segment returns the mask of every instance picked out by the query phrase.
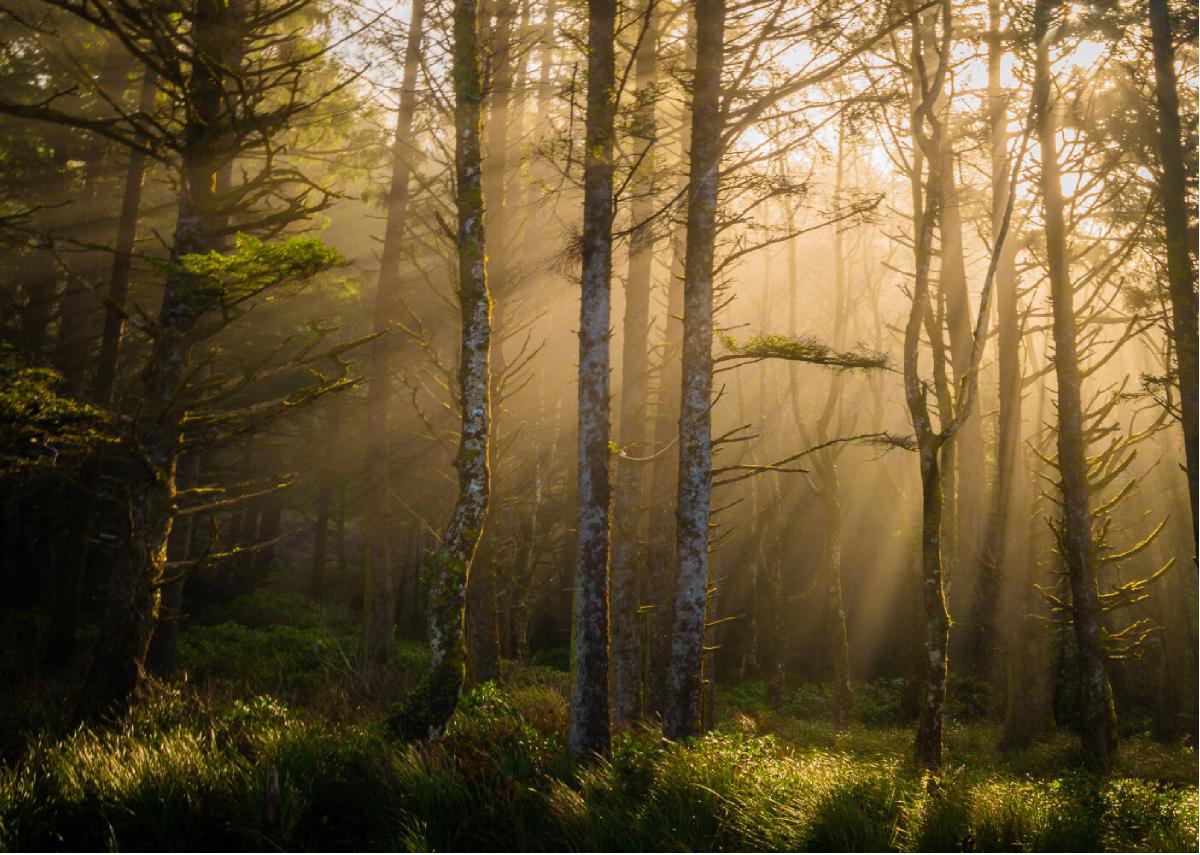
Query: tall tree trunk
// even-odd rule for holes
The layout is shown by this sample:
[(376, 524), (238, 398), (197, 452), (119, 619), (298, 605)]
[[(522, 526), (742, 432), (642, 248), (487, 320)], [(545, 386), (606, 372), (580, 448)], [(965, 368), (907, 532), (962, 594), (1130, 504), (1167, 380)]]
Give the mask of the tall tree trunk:
[(195, 62), (190, 73), (189, 92), (192, 109), (188, 110), (172, 256), (155, 330), (155, 343), (142, 374), (142, 402), (132, 429), (135, 435), (128, 468), (125, 518), (129, 527), (110, 573), (102, 630), (82, 692), (80, 712), (90, 716), (124, 704), (143, 676), (145, 656), (159, 606), (159, 591), (174, 514), (175, 474), (180, 441), (181, 410), (177, 399), (188, 374), (194, 327), (213, 300), (178, 263), (184, 255), (209, 252), (218, 246), (224, 215), (215, 187), (226, 158), (225, 69), (235, 65), (240, 42), (237, 10), (219, 0), (197, 0), (192, 23), (193, 50), (208, 61)]
[[(941, 768), (943, 710), (946, 688), (949, 622), (942, 578), (942, 526), (943, 490), (940, 458), (946, 437), (934, 429), (927, 404), (927, 388), (918, 374), (921, 327), (928, 326), (934, 349), (940, 338), (940, 325), (927, 324), (930, 307), (930, 275), (934, 228), (940, 213), (942, 184), (937, 175), (939, 134), (935, 127), (932, 140), (926, 135), (925, 124), (933, 121), (934, 110), (945, 79), (947, 60), (944, 51), (939, 54), (937, 72), (916, 74), (917, 64), (923, 61), (923, 22), (914, 15), (912, 28), (914, 75), (914, 108), (912, 120), (915, 150), (922, 149), (929, 166), (929, 179), (922, 189), (919, 162), (914, 154), (914, 174), (915, 274), (912, 301), (905, 330), (903, 360), (905, 396), (917, 442), (922, 491), (920, 569), (924, 651), (923, 674), (914, 757), (921, 766), (936, 770)], [(941, 4), (943, 27), (950, 28), (950, 9), (948, 1)], [(934, 27), (930, 27), (930, 38), (934, 38)]]
[[(995, 626), (1002, 578), (1010, 564), (1006, 551), (1009, 523), (1019, 512), (1019, 506), (1014, 500), (1014, 481), (1019, 478), (1020, 465), (1022, 372), (1020, 355), (1021, 327), (1015, 270), (1016, 241), (1009, 240), (1003, 249), (995, 274), (995, 285), (998, 321), (997, 336), (999, 382), (996, 473), (973, 612), (976, 617), (970, 653), (980, 673), (989, 679), (996, 677), (998, 634)], [(994, 243), (998, 238), (1009, 192), (1007, 169), (1008, 116), (1007, 96), (1002, 87), (1001, 69), (1004, 47), (999, 0), (989, 0), (988, 63), (988, 107), (991, 142), (991, 236)]]
[(425, 6), (424, 0), (413, 0), (393, 147), (391, 182), (388, 195), (385, 230), (376, 297), (374, 327), (377, 336), (370, 344), (368, 375), (363, 531), (365, 576), (363, 627), (363, 649), (368, 668), (381, 668), (392, 656), (395, 627), (395, 605), (394, 576), (391, 565), (390, 490), (388, 440), (390, 418), (391, 376), (395, 335), (391, 328), (399, 313), (400, 272), (412, 158), (412, 127), (416, 101), (416, 82), (420, 66)]
[(396, 723), (407, 738), (439, 738), (455, 709), (465, 673), (464, 612), (466, 585), (487, 514), (490, 495), (489, 445), (491, 410), (490, 358), (491, 342), (490, 316), (491, 300), (487, 283), (480, 143), (482, 108), (482, 88), (478, 41), (479, 18), (477, 0), (456, 0), (453, 9), (453, 89), (455, 101), (455, 173), (456, 181), (458, 288), (461, 317), (461, 342), (458, 371), (461, 428), (459, 448), (454, 462), (460, 487), (452, 515), (441, 543), (429, 553), (426, 569), (430, 649), (430, 673), (410, 698)]
[(608, 625), (609, 501), (610, 497), (609, 336), (611, 301), (615, 79), (614, 51), (616, 0), (589, 0), (587, 125), (584, 182), (582, 289), (579, 335), (579, 458), (578, 479), (579, 499), (578, 540), (573, 617), (572, 692), (568, 744), (573, 753), (607, 753), (610, 741), (608, 683), (609, 676)]
[(1189, 246), (1194, 242), (1189, 234), (1184, 163), (1170, 14), (1168, 0), (1149, 0), (1149, 9), (1155, 70), (1155, 93), (1159, 117), (1158, 139), (1161, 162), (1161, 189), (1167, 248), (1167, 266), (1172, 314), (1173, 347), (1176, 358), (1186, 464), (1194, 542), (1198, 536), (1197, 517), (1198, 431), (1197, 391), (1198, 387), (1197, 303), (1195, 273)]
[(1107, 769), (1117, 748), (1116, 724), (1103, 647), (1102, 620), (1094, 557), (1081, 397), (1082, 377), (1078, 362), (1072, 285), (1069, 272), (1055, 122), (1051, 92), (1050, 36), (1059, 5), (1058, 0), (1037, 0), (1034, 12), (1034, 36), (1037, 47), (1034, 90), (1037, 130), (1041, 153), (1040, 180), (1044, 217), (1053, 319), (1054, 361), (1057, 382), (1058, 458), (1063, 517), (1059, 545), (1070, 581), (1074, 630), (1077, 643), (1080, 686), (1081, 739), (1086, 763), (1094, 768)]
[(713, 368), (712, 345), (714, 259), (722, 130), (720, 101), (725, 13), (725, 0), (695, 0), (697, 44), (694, 85), (684, 281), (683, 339), (676, 521), (675, 610), (662, 732), (667, 739), (680, 739), (695, 734), (699, 725), (702, 657), (709, 575), (708, 535), (710, 512), (712, 453), (711, 418)]
[[(669, 451), (678, 438), (678, 421), (680, 409), (680, 358), (683, 346), (684, 282), (684, 262), (686, 251), (686, 225), (685, 221), (672, 230), (671, 263), (666, 290), (666, 309), (661, 357), (656, 369), (657, 381), (654, 429), (655, 458), (651, 465), (649, 530), (651, 534), (646, 551), (649, 587), (650, 619), (649, 666), (644, 672), (646, 713), (663, 713), (666, 694), (666, 681), (671, 659), (671, 639), (674, 623), (675, 564), (674, 559), (675, 526), (672, 499), (677, 490), (677, 465)], [(679, 114), (679, 163), (682, 169), (675, 195), (686, 195), (688, 177), (682, 167), (689, 162), (692, 118), (685, 103)], [(689, 15), (685, 43), (684, 69), (689, 72), (695, 68), (695, 17)]]
[[(971, 603), (970, 590), (977, 585), (984, 517), (984, 447), (980, 409), (975, 407), (951, 440), (954, 461), (947, 460), (943, 475), (953, 474), (953, 488), (947, 477), (947, 509), (953, 517), (945, 522), (952, 527), (953, 549), (947, 557), (951, 558), (950, 574), (955, 581), (956, 600), (966, 612)], [(966, 278), (960, 193), (954, 172), (954, 155), (949, 128), (944, 128), (939, 153), (938, 175), (942, 185), (939, 209), (940, 267), (938, 286), (946, 306), (946, 324), (949, 333), (950, 359), (954, 382), (953, 407), (959, 407), (962, 384), (969, 373), (973, 345), (972, 314)], [(950, 120), (948, 104), (944, 123)]]
[[(511, 301), (513, 283), (509, 274), (510, 215), (507, 195), (510, 134), (510, 105), (514, 80), (513, 45), (513, 26), (517, 11), (517, 0), (495, 0), (496, 18), (495, 27), (488, 27), (486, 5), (482, 14), (484, 54), (491, 57), (487, 98), (490, 103), (482, 177), (484, 195), (487, 200), (484, 227), (488, 236), (487, 277), (494, 302), (491, 322), (493, 339), (491, 380), (495, 417), (492, 422), (492, 444), (499, 448), (503, 418), (503, 389), (508, 379), (504, 350), (506, 331), (506, 313)], [(494, 678), (498, 674), (499, 654), (499, 625), (497, 605), (497, 564), (504, 559), (497, 551), (485, 549), (484, 554), (474, 565), (467, 593), (467, 686)], [(506, 468), (498, 462), (492, 474), (492, 489), (498, 498), (492, 505), (494, 511), (504, 503)]]
[[(645, 534), (643, 462), (618, 458), (616, 468), (612, 571), (612, 638), (613, 684), (612, 711), (614, 723), (625, 724), (639, 716), (641, 683), (638, 615), (641, 593), (640, 577), (645, 565), (641, 541)], [(655, 243), (653, 223), (631, 236), (628, 274), (625, 287), (619, 441), (627, 456), (646, 457), (649, 441), (649, 354), (651, 275)], [(636, 108), (635, 123), (638, 146), (630, 209), (633, 224), (645, 223), (655, 212), (653, 159), (656, 148), (656, 95), (659, 0), (646, 0), (641, 11), (647, 19), (636, 55)]]

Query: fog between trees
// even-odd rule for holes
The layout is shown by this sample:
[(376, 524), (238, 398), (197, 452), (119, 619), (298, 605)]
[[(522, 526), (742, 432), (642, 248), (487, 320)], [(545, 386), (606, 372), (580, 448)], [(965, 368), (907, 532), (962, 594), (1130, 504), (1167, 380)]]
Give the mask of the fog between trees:
[[(571, 661), (570, 748), (605, 753), (613, 730), (648, 720), (678, 740), (713, 726), (715, 687), (761, 678), (772, 703), (803, 685), (823, 683), (821, 715), (848, 727), (858, 691), (897, 685), (919, 765), (940, 769), (946, 707), (1002, 722), (1002, 748), (1027, 746), (1056, 728), (1078, 731), (1086, 764), (1110, 766), (1123, 728), (1194, 737), (1196, 718), (1196, 10), (1167, 3), (904, 3), (426, 0), (397, 5), (320, 0), (184, 0), (168, 3), (3, 0), (0, 69), (2, 422), (4, 675), (14, 685), (60, 685), (68, 718), (91, 719), (123, 708), (147, 675), (172, 676), (193, 613), (216, 614), (254, 589), (298, 591), (361, 625), (362, 648), (352, 667), (391, 704), (393, 732), (407, 739), (439, 738), (463, 690), (496, 676), (501, 660)], [(389, 696), (386, 677), (397, 637), (428, 641), (431, 669), (419, 687)]]

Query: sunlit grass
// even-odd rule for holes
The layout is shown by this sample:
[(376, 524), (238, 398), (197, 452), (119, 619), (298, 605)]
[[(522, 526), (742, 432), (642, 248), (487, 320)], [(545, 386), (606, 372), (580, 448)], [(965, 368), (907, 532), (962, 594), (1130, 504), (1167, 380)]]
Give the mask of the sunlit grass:
[(379, 719), (355, 725), (291, 708), (266, 696), (233, 703), (207, 701), (195, 692), (157, 686), (117, 725), (34, 742), (20, 763), (0, 773), (0, 849), (252, 848), (670, 850), (1195, 850), (1197, 822), (1194, 750), (1142, 740), (1127, 741), (1117, 773), (1104, 780), (1079, 771), (1070, 738), (1062, 735), (1017, 756), (996, 754), (994, 725), (951, 725), (945, 751), (950, 764), (941, 780), (931, 781), (910, 764), (911, 735), (905, 728), (856, 725), (841, 733), (821, 721), (733, 711), (716, 731), (686, 745), (665, 745), (649, 726), (618, 735), (610, 759), (579, 765), (565, 753), (562, 738), (566, 722), (566, 676), (553, 670), (516, 668), (469, 694), (440, 746), (416, 747), (390, 741)]

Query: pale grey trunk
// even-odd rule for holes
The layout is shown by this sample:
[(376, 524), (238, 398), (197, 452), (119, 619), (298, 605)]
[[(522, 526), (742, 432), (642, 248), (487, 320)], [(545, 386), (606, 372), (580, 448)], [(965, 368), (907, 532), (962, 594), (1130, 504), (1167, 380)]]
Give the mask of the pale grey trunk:
[(573, 619), (572, 682), (568, 744), (573, 753), (607, 753), (609, 746), (608, 650), (609, 468), (609, 337), (612, 260), (613, 148), (615, 100), (614, 34), (616, 7), (614, 0), (589, 0), (587, 129), (584, 167), (583, 256), (579, 346), (579, 504), (577, 553)]
[[(652, 608), (648, 619), (649, 629), (648, 666), (643, 672), (645, 712), (662, 714), (664, 707), (667, 674), (670, 666), (674, 600), (674, 562), (675, 520), (671, 505), (677, 486), (677, 467), (669, 449), (676, 440), (680, 407), (680, 357), (683, 345), (684, 281), (684, 262), (686, 251), (686, 223), (671, 230), (671, 261), (666, 290), (666, 314), (663, 319), (664, 331), (660, 361), (656, 366), (657, 384), (653, 435), (655, 458), (651, 465), (649, 530), (655, 534), (647, 544), (646, 559), (649, 588), (647, 599)], [(683, 168), (690, 156), (691, 122), (687, 106), (680, 109), (678, 163), (682, 167), (676, 196), (686, 195), (687, 175)], [(695, 18), (689, 15), (684, 58), (685, 69), (690, 72), (695, 66)]]
[[(613, 721), (625, 725), (641, 714), (640, 692), (641, 686), (638, 616), (645, 565), (642, 542), (645, 532), (643, 463), (618, 457), (613, 515), (612, 599)], [(652, 224), (631, 237), (628, 275), (626, 280), (619, 441), (627, 456), (644, 457), (648, 452), (650, 294), (654, 244)], [(641, 13), (648, 18), (636, 56), (637, 110), (635, 121), (638, 138), (636, 171), (631, 184), (633, 198), (630, 207), (633, 224), (645, 223), (654, 212), (653, 158), (656, 150), (656, 60), (658, 36), (658, 0), (647, 0)]]
[(688, 189), (687, 244), (685, 263), (681, 398), (679, 422), (679, 468), (676, 511), (675, 611), (663, 722), (664, 737), (677, 740), (695, 734), (699, 725), (702, 659), (709, 572), (708, 535), (710, 513), (712, 453), (711, 420), (713, 369), (712, 344), (714, 259), (721, 150), (720, 84), (723, 65), (724, 0), (696, 0), (695, 11), (697, 43), (692, 122), (690, 179)]
[(491, 301), (487, 283), (480, 145), (482, 90), (478, 45), (478, 8), (476, 0), (456, 0), (454, 7), (453, 87), (455, 99), (455, 168), (456, 184), (458, 287), (461, 317), (461, 340), (458, 371), (461, 428), (459, 448), (455, 460), (460, 492), (441, 544), (428, 556), (426, 573), (429, 607), (430, 673), (425, 683), (415, 692), (402, 716), (402, 731), (413, 738), (439, 738), (457, 704), (465, 672), (464, 615), (466, 585), (486, 517), (490, 496), (489, 446), (491, 407), (490, 385)]

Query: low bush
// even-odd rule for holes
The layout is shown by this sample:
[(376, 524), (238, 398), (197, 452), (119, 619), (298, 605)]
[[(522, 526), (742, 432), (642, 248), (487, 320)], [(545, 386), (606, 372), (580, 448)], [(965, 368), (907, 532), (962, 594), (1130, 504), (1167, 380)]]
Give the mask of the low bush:
[[(1176, 850), (1197, 848), (1196, 785), (1133, 775), (1122, 766), (1110, 778), (1061, 771), (1067, 739), (1037, 753), (1002, 760), (982, 750), (989, 732), (978, 725), (956, 725), (948, 731), (947, 757), (963, 763), (932, 780), (910, 764), (911, 734), (901, 729), (854, 727), (837, 733), (826, 722), (786, 722), (772, 735), (749, 713), (700, 738), (671, 745), (650, 728), (637, 726), (615, 737), (610, 758), (576, 762), (565, 750), (567, 680), (557, 670), (504, 667), (500, 681), (483, 684), (465, 695), (441, 743), (408, 745), (389, 739), (380, 719), (356, 724), (298, 711), (268, 694), (220, 704), (187, 687), (153, 686), (117, 724), (35, 741), (20, 761), (0, 772), (0, 849), (231, 849), (606, 850), (1007, 851)], [(1195, 767), (1194, 751), (1153, 767), (1152, 753), (1134, 746), (1133, 761), (1143, 771)], [(1016, 772), (1013, 762), (1056, 763), (1053, 775)]]

